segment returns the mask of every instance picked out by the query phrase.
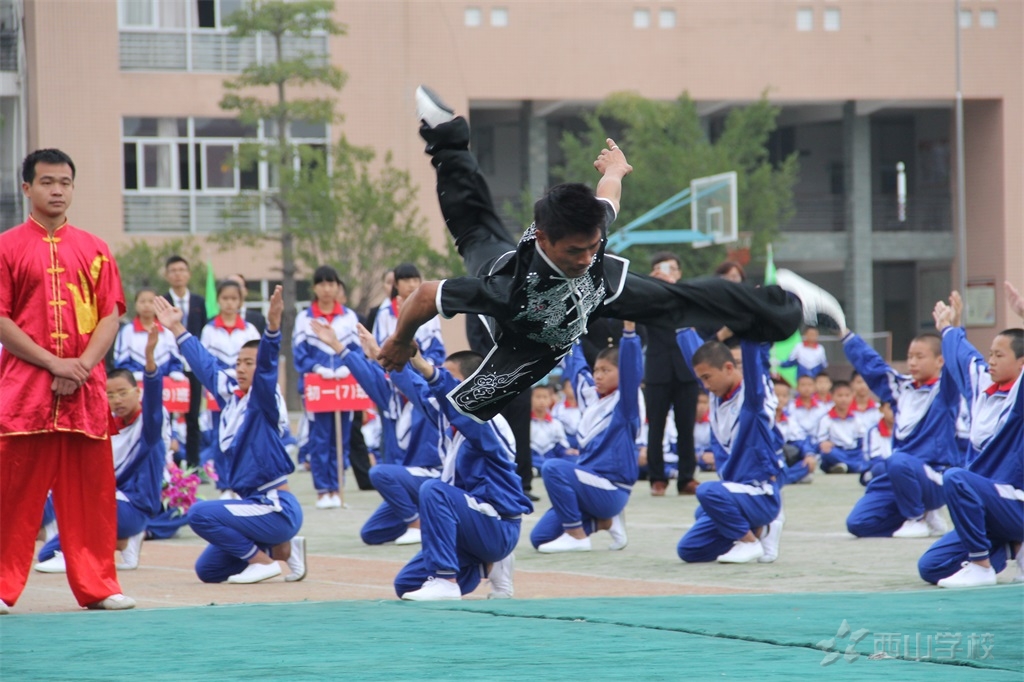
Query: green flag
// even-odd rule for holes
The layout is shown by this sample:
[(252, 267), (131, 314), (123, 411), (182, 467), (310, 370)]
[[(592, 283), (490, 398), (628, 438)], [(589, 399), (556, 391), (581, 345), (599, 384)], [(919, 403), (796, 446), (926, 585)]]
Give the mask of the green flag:
[(208, 319), (213, 319), (219, 312), (219, 307), (217, 303), (216, 282), (212, 262), (208, 261), (206, 265), (206, 278), (205, 299), (206, 311)]
[[(785, 368), (778, 367), (778, 365), (787, 360), (793, 350), (802, 340), (798, 330), (787, 340), (775, 343), (771, 350), (771, 357), (778, 373), (786, 379), (792, 386), (796, 386), (797, 371), (795, 367)], [(770, 243), (767, 248), (767, 261), (765, 271), (765, 284), (776, 284), (776, 268), (774, 263), (772, 246)]]

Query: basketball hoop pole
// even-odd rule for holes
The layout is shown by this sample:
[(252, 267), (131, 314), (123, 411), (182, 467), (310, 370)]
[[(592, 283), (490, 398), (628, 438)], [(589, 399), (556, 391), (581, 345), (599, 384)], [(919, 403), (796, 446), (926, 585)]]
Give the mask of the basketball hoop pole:
[(961, 0), (955, 0), (955, 24), (956, 36), (955, 47), (956, 81), (955, 110), (957, 181), (956, 193), (957, 197), (957, 232), (958, 242), (957, 265), (957, 290), (966, 295), (967, 271), (966, 208), (965, 189), (964, 129), (963, 115), (961, 24), (960, 26)]

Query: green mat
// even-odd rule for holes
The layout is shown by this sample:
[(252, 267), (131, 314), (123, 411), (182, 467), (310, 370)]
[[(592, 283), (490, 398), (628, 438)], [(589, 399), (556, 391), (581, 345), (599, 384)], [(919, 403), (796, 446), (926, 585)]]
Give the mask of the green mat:
[[(520, 679), (659, 680), (734, 678), (769, 680), (820, 679), (863, 680), (1021, 680), (1024, 676), (1024, 586), (1010, 585), (966, 591), (925, 590), (905, 593), (786, 594), (587, 599), (479, 601), (418, 604), (393, 601), (268, 604), (144, 610), (119, 613), (18, 614), (0, 617), (0, 680), (223, 680), (246, 679), (331, 680)], [(878, 649), (895, 658), (869, 660)]]

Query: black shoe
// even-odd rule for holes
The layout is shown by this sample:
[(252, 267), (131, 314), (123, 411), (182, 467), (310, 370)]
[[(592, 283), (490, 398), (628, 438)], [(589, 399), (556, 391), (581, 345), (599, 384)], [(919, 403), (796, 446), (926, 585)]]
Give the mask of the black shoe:
[(532, 492), (528, 491), (524, 491), (524, 493), (527, 497), (530, 500), (534, 502), (540, 501), (541, 498), (533, 494)]

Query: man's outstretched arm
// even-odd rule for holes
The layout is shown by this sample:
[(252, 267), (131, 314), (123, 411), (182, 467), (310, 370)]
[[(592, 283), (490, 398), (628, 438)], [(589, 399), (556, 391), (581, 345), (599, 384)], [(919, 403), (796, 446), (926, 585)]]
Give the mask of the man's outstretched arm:
[(397, 370), (403, 367), (416, 352), (414, 338), (416, 330), (439, 313), (436, 298), (440, 281), (423, 282), (402, 304), (395, 331), (385, 342), (381, 348), (378, 359), (386, 371)]

